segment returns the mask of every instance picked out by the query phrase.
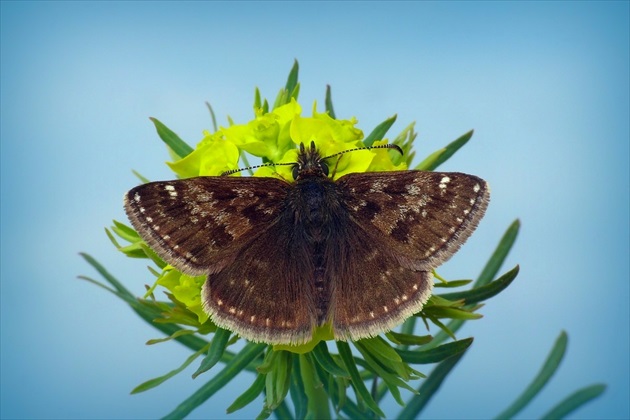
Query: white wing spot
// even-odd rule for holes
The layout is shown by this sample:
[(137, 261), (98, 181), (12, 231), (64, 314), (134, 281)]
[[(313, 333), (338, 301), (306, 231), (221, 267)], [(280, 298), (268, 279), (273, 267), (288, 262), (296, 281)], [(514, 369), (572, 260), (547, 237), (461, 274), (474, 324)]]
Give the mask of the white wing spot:
[(144, 207), (140, 207), (139, 209), (140, 213), (145, 213), (145, 211), (146, 211)]
[(456, 219), (458, 223), (462, 223), (463, 221), (463, 219), (458, 217), (457, 219), (456, 217)]
[(223, 301), (220, 299), (219, 298), (216, 302), (218, 306), (222, 306), (223, 305)]
[(418, 284), (414, 284), (413, 289), (414, 290), (418, 290)]
[(171, 237), (168, 235), (164, 235), (163, 238), (163, 240), (169, 240)]
[(470, 199), (469, 202), (472, 206), (473, 205), (475, 204), (475, 200), (474, 199)]
[(146, 217), (146, 221), (149, 223), (152, 223), (153, 222), (153, 218), (151, 217)]
[(160, 228), (159, 225), (153, 225), (153, 230), (158, 231), (159, 231)]
[(473, 186), (473, 190), (475, 193), (479, 192), (480, 188), (480, 185), (479, 184), (475, 184), (474, 188)]
[(265, 323), (265, 324), (268, 328), (271, 324), (271, 320), (270, 318), (266, 318)]
[(408, 296), (404, 294), (401, 296), (402, 301), (406, 301), (408, 300)]
[(165, 188), (166, 191), (175, 191), (175, 187), (171, 185), (166, 185)]
[(463, 211), (464, 215), (468, 215), (470, 211), (467, 209), (466, 209)]
[(178, 193), (175, 191), (169, 191), (169, 194), (171, 198), (173, 198), (177, 197)]
[(394, 303), (397, 305), (401, 304), (400, 303), (400, 299), (397, 297), (395, 298), (394, 299)]
[(422, 217), (426, 218), (427, 214), (428, 214), (426, 210), (423, 210), (421, 213)]
[(139, 202), (141, 198), (139, 194), (139, 193), (136, 192), (134, 196), (134, 201)]
[(387, 306), (383, 306), (384, 312), (388, 313), (386, 312), (388, 312), (388, 307)]
[(444, 176), (441, 180), (439, 186), (440, 189), (446, 189), (447, 185), (450, 181), (450, 179), (448, 176)]
[(254, 323), (252, 322), (254, 322), (256, 317), (254, 316), (256, 315), (252, 315), (250, 318), (250, 322)]
[(375, 318), (375, 316), (374, 312), (371, 311), (370, 313), (370, 317), (373, 318)]
[(236, 314), (236, 310), (235, 307), (230, 307), (228, 310), (228, 312), (232, 314)]

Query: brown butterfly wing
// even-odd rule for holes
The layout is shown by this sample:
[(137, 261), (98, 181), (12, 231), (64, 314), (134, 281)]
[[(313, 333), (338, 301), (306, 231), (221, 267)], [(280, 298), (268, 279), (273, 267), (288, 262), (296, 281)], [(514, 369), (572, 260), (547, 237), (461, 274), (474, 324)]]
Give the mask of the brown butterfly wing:
[(153, 249), (167, 262), (182, 271), (194, 275), (208, 274), (202, 293), (202, 300), (205, 309), (217, 325), (229, 329), (250, 340), (271, 343), (296, 344), (310, 340), (316, 320), (312, 282), (306, 281), (304, 273), (313, 273), (311, 258), (299, 244), (304, 242), (282, 218), (287, 192), (291, 185), (273, 178), (256, 178), (200, 177), (181, 180), (144, 184), (133, 189), (125, 195), (125, 209), (134, 227)]
[(351, 219), (373, 237), (380, 238), (385, 245), (393, 251), (402, 266), (421, 271), (430, 271), (450, 258), (473, 232), (486, 210), (489, 200), (489, 187), (485, 181), (475, 176), (459, 173), (443, 173), (419, 171), (405, 171), (403, 172), (360, 173), (345, 175), (337, 183), (344, 193), (344, 200), (350, 211)]
[(456, 173), (437, 173), (418, 171), (350, 174), (339, 179), (337, 185), (348, 212), (348, 222), (343, 224), (344, 228), (331, 242), (330, 255), (337, 254), (343, 263), (332, 272), (333, 296), (330, 315), (333, 323), (336, 338), (355, 340), (376, 335), (392, 328), (423, 308), (432, 291), (432, 270), (453, 255), (474, 230), (485, 211), (489, 198), (487, 183), (477, 177)]
[(263, 233), (279, 215), (289, 184), (272, 178), (199, 177), (171, 181), (147, 183), (131, 189), (124, 197), (124, 207), (133, 226), (162, 259), (187, 274), (198, 275), (219, 271), (231, 263), (241, 248), (255, 237)]

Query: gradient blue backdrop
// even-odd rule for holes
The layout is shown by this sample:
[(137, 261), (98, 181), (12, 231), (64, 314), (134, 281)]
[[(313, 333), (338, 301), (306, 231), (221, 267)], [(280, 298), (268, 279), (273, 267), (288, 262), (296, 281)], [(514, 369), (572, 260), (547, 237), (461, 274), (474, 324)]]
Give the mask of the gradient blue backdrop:
[[(190, 352), (175, 342), (149, 347), (143, 342), (158, 335), (120, 301), (97, 287), (75, 279), (78, 274), (96, 275), (77, 253), (90, 252), (139, 295), (149, 278), (142, 262), (127, 260), (113, 249), (102, 230), (115, 218), (123, 221), (122, 193), (137, 183), (129, 169), (134, 168), (153, 180), (173, 177), (162, 162), (169, 158), (147, 117), (156, 116), (194, 145), (211, 123), (203, 101), (210, 100), (223, 124), (228, 113), (237, 123), (250, 120), (254, 86), (259, 86), (266, 97), (274, 99), (296, 57), (300, 61), (301, 101), (308, 113), (313, 100), (323, 103), (325, 84), (331, 84), (338, 118), (357, 117), (366, 133), (388, 116), (399, 114), (392, 135), (417, 120), (419, 156), (424, 156), (474, 127), (474, 140), (443, 168), (474, 173), (490, 181), (493, 201), (475, 236), (440, 272), (452, 279), (476, 275), (503, 232), (516, 217), (522, 221), (521, 235), (504, 269), (521, 263), (522, 271), (513, 286), (482, 308), (484, 319), (469, 323), (459, 336), (475, 336), (474, 345), (424, 413), (426, 418), (485, 418), (499, 413), (532, 380), (562, 328), (570, 334), (568, 353), (556, 377), (519, 417), (538, 417), (578, 387), (600, 382), (610, 385), (603, 397), (573, 414), (572, 418), (629, 418), (629, 374), (629, 63), (629, 2), (493, 3), (179, 3), (1, 2), (1, 250), (1, 418), (113, 418), (163, 416), (210, 377), (190, 378), (193, 368), (147, 394), (128, 396), (133, 386), (178, 366)], [(252, 380), (243, 376), (196, 411), (191, 417), (222, 417), (227, 406)], [(259, 401), (235, 417), (252, 417), (261, 409)], [(395, 403), (388, 402), (387, 412), (396, 413)]]

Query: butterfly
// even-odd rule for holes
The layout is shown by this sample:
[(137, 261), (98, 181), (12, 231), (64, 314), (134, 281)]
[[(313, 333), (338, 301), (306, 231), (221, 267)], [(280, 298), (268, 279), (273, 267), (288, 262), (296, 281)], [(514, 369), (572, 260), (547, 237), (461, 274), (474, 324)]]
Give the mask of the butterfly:
[(275, 178), (212, 176), (148, 183), (135, 187), (125, 194), (124, 207), (132, 225), (152, 249), (166, 262), (186, 274), (207, 277), (201, 292), (203, 307), (215, 324), (254, 342), (297, 345), (310, 341), (316, 328), (330, 324), (335, 339), (344, 341), (372, 337), (391, 329), (422, 309), (433, 291), (432, 271), (452, 256), (473, 232), (484, 214), (489, 201), (489, 187), (484, 180), (468, 174), (431, 172), (414, 170), (346, 174), (335, 181), (329, 177), (329, 159), (322, 156), (312, 141), (309, 148), (300, 143), (296, 164), (292, 165), (293, 182)]

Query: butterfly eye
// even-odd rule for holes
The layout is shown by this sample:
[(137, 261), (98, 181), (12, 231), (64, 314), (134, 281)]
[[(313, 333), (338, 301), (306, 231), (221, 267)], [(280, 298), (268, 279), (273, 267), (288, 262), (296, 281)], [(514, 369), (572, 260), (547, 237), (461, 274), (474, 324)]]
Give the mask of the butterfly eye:
[(328, 176), (329, 172), (329, 168), (327, 164), (323, 161), (322, 161), (319, 163), (322, 171), (325, 176)]
[(299, 173), (299, 169), (300, 169), (298, 164), (297, 164), (292, 167), (292, 175), (294, 180), (297, 180)]

